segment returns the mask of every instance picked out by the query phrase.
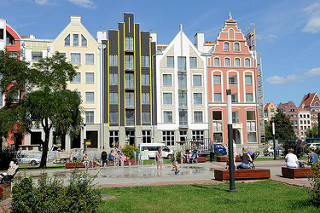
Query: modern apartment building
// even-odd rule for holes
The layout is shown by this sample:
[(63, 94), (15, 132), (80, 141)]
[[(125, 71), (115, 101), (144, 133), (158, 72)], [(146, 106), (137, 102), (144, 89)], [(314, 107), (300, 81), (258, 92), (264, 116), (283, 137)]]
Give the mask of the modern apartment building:
[(311, 112), (311, 120), (312, 126), (318, 124), (318, 115), (320, 112), (320, 101), (319, 97), (317, 93), (308, 93), (308, 94), (304, 96), (299, 107)]
[(312, 129), (311, 120), (311, 112), (302, 108), (299, 108), (298, 111), (298, 117), (299, 129), (299, 133), (298, 138), (303, 141), (305, 141), (306, 137), (306, 132), (308, 128)]
[(299, 134), (298, 121), (298, 109), (295, 104), (291, 101), (287, 102), (289, 103), (280, 103), (277, 108), (283, 111), (289, 118), (294, 130), (295, 134), (298, 138)]
[(207, 77), (208, 85), (208, 91), (209, 137), (215, 142), (220, 142), (227, 143), (227, 99), (226, 90), (231, 88), (232, 108), (233, 138), (236, 144), (257, 144), (260, 142), (258, 105), (257, 84), (257, 64), (254, 56), (254, 52), (250, 50), (244, 35), (237, 25), (237, 21), (233, 20), (230, 14), (229, 18), (224, 22), (224, 26), (221, 30), (215, 42), (213, 43), (205, 43), (204, 46), (210, 45), (212, 54), (208, 59), (208, 73)]
[(182, 25), (180, 25), (180, 30), (168, 46), (161, 45), (157, 53), (156, 68), (157, 72), (156, 76), (157, 82), (157, 129), (158, 131), (156, 141), (160, 141), (171, 147), (178, 146), (177, 141), (197, 140), (201, 140), (208, 137), (208, 116), (207, 89), (208, 85), (206, 67), (206, 59), (185, 34), (182, 30)]
[(118, 143), (122, 147), (127, 143), (131, 145), (137, 145), (143, 142), (151, 142), (155, 135), (157, 122), (156, 83), (155, 61), (156, 45), (151, 39), (149, 32), (144, 32), (140, 30), (140, 24), (134, 23), (134, 14), (130, 13), (124, 13), (124, 22), (118, 23), (118, 30), (108, 30), (108, 40), (101, 41), (106, 47), (103, 51), (103, 101), (103, 122), (106, 124), (104, 130), (106, 148), (113, 147)]

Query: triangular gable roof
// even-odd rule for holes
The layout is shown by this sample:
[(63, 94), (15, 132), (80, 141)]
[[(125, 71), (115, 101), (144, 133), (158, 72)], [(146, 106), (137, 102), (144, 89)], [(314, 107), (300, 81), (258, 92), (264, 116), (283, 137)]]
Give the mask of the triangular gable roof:
[(267, 103), (264, 108), (264, 111), (267, 111), (268, 109), (268, 105), (269, 107), (270, 103)]
[(311, 107), (310, 106), (316, 94), (317, 95), (316, 93), (315, 93), (308, 93), (308, 94), (304, 96), (300, 105), (299, 108), (302, 107), (303, 104), (303, 108), (307, 107)]
[(308, 111), (306, 110), (301, 107), (299, 107), (298, 110), (301, 111)]

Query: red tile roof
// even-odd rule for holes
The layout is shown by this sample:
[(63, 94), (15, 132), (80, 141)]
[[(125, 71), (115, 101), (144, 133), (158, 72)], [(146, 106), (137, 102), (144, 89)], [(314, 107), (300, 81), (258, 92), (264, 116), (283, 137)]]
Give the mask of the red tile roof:
[(301, 107), (299, 107), (298, 110), (301, 111), (308, 111), (306, 110)]
[(270, 103), (267, 103), (264, 108), (264, 111), (267, 111), (268, 109), (268, 107)]
[(304, 107), (309, 107), (311, 103), (311, 102), (313, 99), (316, 93), (308, 93), (308, 94), (304, 96), (300, 105), (299, 108), (302, 107), (303, 104), (305, 105), (303, 107), (306, 108)]

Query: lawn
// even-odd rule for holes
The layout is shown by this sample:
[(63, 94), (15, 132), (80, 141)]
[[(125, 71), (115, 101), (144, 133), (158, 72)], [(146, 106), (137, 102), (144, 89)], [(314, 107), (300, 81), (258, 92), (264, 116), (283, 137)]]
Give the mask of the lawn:
[(119, 213), (124, 212), (202, 212), (280, 212), (320, 212), (320, 209), (311, 205), (308, 193), (308, 189), (284, 184), (276, 182), (270, 180), (246, 183), (236, 183), (237, 193), (232, 193), (228, 192), (229, 187), (229, 183), (214, 185), (181, 185), (159, 186), (128, 187), (118, 188), (106, 188), (102, 189), (102, 194), (115, 196), (116, 198), (104, 200), (100, 205), (99, 212), (115, 212)]

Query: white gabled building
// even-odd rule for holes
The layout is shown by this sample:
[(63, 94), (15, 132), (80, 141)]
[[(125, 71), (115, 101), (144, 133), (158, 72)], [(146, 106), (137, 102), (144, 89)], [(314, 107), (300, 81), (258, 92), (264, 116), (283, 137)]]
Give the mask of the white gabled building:
[(207, 83), (206, 58), (198, 50), (185, 34), (182, 30), (182, 25), (180, 25), (180, 31), (166, 48), (158, 48), (156, 59), (157, 81), (157, 132), (155, 138), (156, 142), (163, 142), (167, 145), (173, 148), (178, 146), (177, 141), (198, 140), (208, 138), (208, 122)]

